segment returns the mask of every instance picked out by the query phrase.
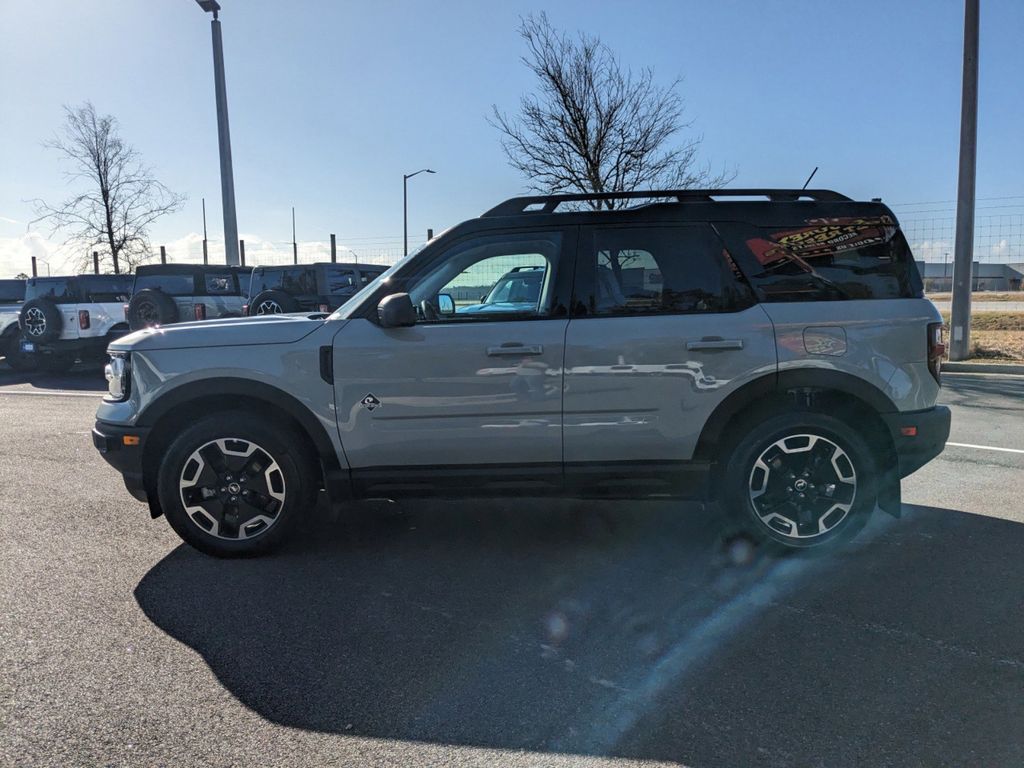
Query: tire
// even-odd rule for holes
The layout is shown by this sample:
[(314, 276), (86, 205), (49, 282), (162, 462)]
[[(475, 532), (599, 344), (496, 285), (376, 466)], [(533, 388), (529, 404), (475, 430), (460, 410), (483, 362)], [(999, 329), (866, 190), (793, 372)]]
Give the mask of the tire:
[(303, 436), (286, 426), (277, 424), (248, 411), (231, 411), (204, 417), (180, 434), (170, 445), (161, 459), (157, 487), (160, 504), (170, 525), (184, 541), (205, 554), (220, 557), (245, 557), (267, 553), (282, 545), (294, 532), (302, 516), (313, 509), (317, 488), (311, 469), (316, 464)]
[(740, 529), (772, 548), (782, 551), (826, 549), (852, 538), (863, 527), (876, 504), (876, 470), (872, 452), (864, 438), (845, 422), (823, 413), (796, 411), (778, 414), (742, 425), (735, 431), (742, 437), (727, 454), (722, 480), (724, 508)]
[(20, 372), (29, 372), (35, 370), (36, 366), (36, 360), (32, 355), (27, 355), (21, 351), (20, 343), (22, 337), (17, 333), (13, 333), (4, 338), (5, 346), (5, 358), (8, 365), (13, 371)]
[(127, 317), (131, 330), (134, 331), (158, 325), (165, 325), (178, 322), (179, 314), (177, 306), (172, 298), (160, 290), (148, 288), (139, 291), (132, 296), (128, 304)]
[(286, 292), (278, 290), (268, 290), (257, 294), (249, 306), (249, 315), (258, 315), (297, 312), (301, 309), (297, 300)]
[(44, 298), (36, 298), (23, 303), (19, 315), (19, 324), (24, 338), (32, 342), (43, 343), (54, 341), (60, 336), (63, 324), (63, 320), (60, 310), (54, 302)]

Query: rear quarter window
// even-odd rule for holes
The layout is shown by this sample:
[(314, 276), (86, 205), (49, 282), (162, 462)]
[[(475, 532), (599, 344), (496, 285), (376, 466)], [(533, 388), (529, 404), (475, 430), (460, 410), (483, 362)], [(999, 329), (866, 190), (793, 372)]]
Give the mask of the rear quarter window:
[(186, 296), (195, 294), (194, 278), (191, 274), (171, 274), (167, 275), (140, 275), (136, 277), (134, 289), (136, 292), (146, 289), (152, 289), (159, 290), (169, 295), (176, 296)]
[(26, 285), (24, 280), (0, 280), (0, 303), (13, 303), (20, 302), (24, 299), (25, 293)]
[(891, 216), (869, 218), (842, 218), (812, 219), (800, 226), (752, 228), (745, 236), (745, 245), (754, 258), (746, 270), (753, 284), (767, 301), (846, 299), (886, 299), (918, 297), (922, 291), (921, 281), (905, 238)]
[(31, 281), (27, 286), (25, 299), (45, 298), (58, 303), (68, 303), (77, 301), (71, 281), (64, 279), (42, 281)]

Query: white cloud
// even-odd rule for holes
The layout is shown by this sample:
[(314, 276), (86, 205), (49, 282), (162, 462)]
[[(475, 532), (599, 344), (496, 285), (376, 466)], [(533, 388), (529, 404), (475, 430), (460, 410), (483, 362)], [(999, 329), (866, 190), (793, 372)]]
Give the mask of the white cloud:
[(951, 261), (953, 252), (953, 245), (950, 241), (938, 240), (924, 240), (910, 243), (911, 249), (915, 259), (919, 260), (941, 262), (948, 257)]

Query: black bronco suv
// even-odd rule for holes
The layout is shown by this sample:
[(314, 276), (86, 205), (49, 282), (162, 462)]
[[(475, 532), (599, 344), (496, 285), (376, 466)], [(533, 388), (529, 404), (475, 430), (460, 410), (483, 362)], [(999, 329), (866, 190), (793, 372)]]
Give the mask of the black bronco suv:
[(386, 270), (387, 266), (350, 263), (334, 263), (328, 262), (303, 265), (257, 267), (253, 268), (246, 315), (278, 314), (305, 311), (331, 313)]
[(243, 293), (248, 287), (249, 269), (219, 265), (160, 264), (137, 267), (132, 297), (125, 309), (128, 322), (132, 330), (178, 322), (242, 316), (245, 299)]

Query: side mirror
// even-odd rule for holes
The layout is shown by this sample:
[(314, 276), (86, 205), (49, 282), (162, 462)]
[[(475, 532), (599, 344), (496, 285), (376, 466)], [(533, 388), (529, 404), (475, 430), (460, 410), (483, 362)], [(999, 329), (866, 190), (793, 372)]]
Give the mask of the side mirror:
[(415, 326), (417, 319), (416, 311), (407, 293), (397, 293), (384, 297), (378, 305), (377, 310), (380, 325), (385, 328), (406, 327)]
[(447, 316), (450, 315), (454, 315), (456, 310), (453, 298), (450, 294), (438, 294), (437, 299), (439, 314)]

